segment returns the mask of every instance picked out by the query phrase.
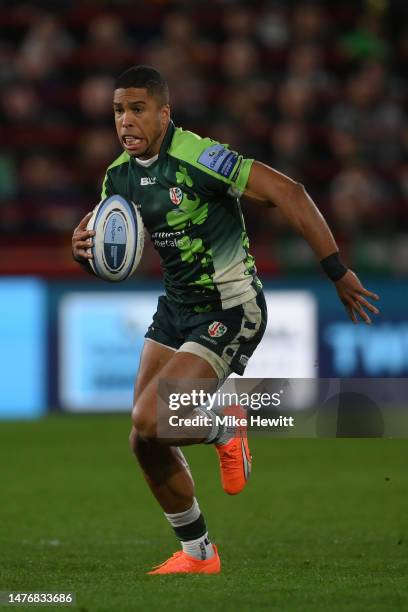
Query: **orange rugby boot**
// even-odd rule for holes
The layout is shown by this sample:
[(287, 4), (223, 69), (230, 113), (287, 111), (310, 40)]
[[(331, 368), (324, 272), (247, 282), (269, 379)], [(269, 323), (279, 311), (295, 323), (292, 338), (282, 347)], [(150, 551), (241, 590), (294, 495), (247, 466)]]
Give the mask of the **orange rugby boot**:
[(239, 406), (233, 406), (225, 409), (222, 414), (239, 419), (240, 423), (235, 429), (231, 435), (233, 436), (227, 443), (219, 445), (215, 444), (216, 450), (219, 456), (222, 486), (225, 492), (230, 495), (235, 495), (241, 492), (250, 476), (252, 465), (252, 457), (249, 450), (247, 435), (247, 426), (241, 422), (247, 418), (246, 412)]
[(203, 560), (199, 560), (182, 551), (179, 551), (173, 554), (168, 560), (152, 569), (148, 574), (151, 575), (178, 574), (215, 574), (220, 573), (221, 567), (221, 563), (217, 548), (213, 543), (214, 556), (209, 559)]

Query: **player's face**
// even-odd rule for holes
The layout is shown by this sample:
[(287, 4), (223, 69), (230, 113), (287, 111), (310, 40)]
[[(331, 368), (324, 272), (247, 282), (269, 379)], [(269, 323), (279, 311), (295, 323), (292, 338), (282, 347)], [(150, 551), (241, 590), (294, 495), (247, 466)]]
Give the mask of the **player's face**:
[(157, 99), (149, 94), (145, 88), (117, 88), (114, 93), (113, 105), (117, 132), (122, 147), (132, 156), (147, 160), (158, 153), (169, 121), (170, 110), (168, 105), (160, 105)]

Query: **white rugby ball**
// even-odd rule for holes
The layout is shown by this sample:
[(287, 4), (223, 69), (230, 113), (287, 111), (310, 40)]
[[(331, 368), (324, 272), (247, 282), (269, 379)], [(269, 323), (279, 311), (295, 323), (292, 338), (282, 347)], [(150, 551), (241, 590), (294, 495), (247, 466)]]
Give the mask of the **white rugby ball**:
[(129, 202), (119, 195), (113, 195), (100, 202), (95, 208), (86, 229), (95, 231), (93, 238), (93, 245), (90, 250), (94, 258), (88, 261), (97, 276), (106, 281), (117, 282), (123, 281), (133, 274), (140, 262), (142, 256), (144, 243), (144, 225), (140, 213), (133, 202)]

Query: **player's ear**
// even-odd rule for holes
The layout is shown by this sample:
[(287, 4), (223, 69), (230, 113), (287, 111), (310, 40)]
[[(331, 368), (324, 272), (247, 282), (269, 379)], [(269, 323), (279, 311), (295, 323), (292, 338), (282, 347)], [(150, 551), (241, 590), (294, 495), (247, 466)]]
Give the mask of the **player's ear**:
[(162, 128), (164, 128), (167, 124), (169, 120), (170, 116), (170, 107), (167, 103), (166, 105), (162, 106), (161, 111), (161, 120)]

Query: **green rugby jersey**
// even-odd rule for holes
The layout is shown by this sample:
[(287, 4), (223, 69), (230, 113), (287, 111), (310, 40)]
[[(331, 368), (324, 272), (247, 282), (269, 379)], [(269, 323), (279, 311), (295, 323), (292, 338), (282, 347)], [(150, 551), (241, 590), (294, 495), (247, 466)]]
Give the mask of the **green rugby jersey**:
[(246, 159), (210, 138), (202, 138), (193, 133), (176, 127), (170, 122), (157, 159), (149, 166), (141, 165), (125, 151), (108, 167), (103, 184), (102, 198), (117, 194), (136, 203), (154, 245), (159, 253), (164, 274), (166, 293), (170, 300), (187, 305), (196, 312), (208, 312), (213, 310), (230, 308), (248, 301), (260, 291), (262, 285), (256, 274), (255, 262), (248, 250), (249, 244), (239, 200), (245, 189), (253, 160)]

